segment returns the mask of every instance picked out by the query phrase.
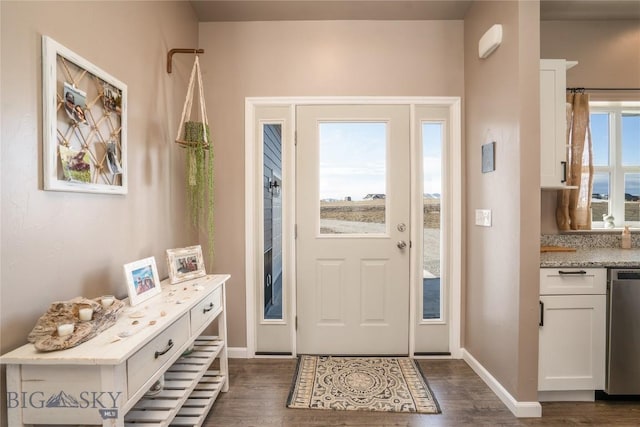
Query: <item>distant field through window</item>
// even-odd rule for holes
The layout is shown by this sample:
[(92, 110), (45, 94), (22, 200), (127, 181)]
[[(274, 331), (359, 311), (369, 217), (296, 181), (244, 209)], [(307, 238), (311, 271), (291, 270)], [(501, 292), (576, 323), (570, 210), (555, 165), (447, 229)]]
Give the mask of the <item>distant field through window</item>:
[(387, 133), (387, 124), (383, 122), (324, 122), (319, 125), (320, 176), (319, 183), (320, 205), (320, 234), (381, 234), (386, 232)]
[(436, 122), (426, 122), (422, 124), (423, 186), (423, 311), (423, 319), (438, 319), (442, 318), (441, 309), (442, 288), (441, 277), (441, 256), (440, 252), (441, 230), (442, 165), (442, 148), (443, 134), (442, 123)]

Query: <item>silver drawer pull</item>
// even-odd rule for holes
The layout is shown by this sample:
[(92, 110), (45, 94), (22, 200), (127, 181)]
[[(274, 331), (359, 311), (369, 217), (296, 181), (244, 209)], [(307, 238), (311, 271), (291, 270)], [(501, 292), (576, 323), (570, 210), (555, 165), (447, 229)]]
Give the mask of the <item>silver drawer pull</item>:
[(203, 308), (203, 314), (208, 312), (212, 310), (214, 306), (213, 302), (212, 304), (211, 302), (208, 307), (209, 308)]
[(155, 359), (159, 358), (158, 357), (163, 355), (167, 353), (172, 348), (174, 344), (172, 340), (170, 339), (168, 342), (166, 349), (162, 351), (156, 351), (155, 354)]
[(557, 272), (561, 275), (586, 275), (587, 273), (587, 272), (583, 270), (575, 271), (564, 271), (560, 270)]

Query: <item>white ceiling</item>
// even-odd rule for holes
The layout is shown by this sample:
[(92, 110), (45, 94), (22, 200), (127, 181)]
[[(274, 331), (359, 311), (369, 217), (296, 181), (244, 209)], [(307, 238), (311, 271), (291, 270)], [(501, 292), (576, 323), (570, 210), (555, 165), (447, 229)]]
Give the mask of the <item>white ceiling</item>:
[[(456, 20), (463, 19), (471, 2), (480, 0), (190, 0), (200, 22), (221, 21), (263, 21), (286, 20)], [(599, 20), (640, 19), (640, 0), (541, 0), (541, 20)]]

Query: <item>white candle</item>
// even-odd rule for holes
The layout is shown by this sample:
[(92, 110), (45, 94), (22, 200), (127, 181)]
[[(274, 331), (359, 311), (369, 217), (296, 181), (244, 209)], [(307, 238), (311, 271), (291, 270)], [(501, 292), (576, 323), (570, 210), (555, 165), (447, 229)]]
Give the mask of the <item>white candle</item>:
[(114, 296), (110, 295), (106, 295), (108, 296), (103, 296), (101, 299), (101, 303), (103, 307), (103, 308), (107, 308), (111, 306), (114, 302), (115, 300)]
[(93, 313), (93, 309), (91, 308), (82, 308), (80, 309), (79, 310), (79, 319), (82, 321), (90, 321), (92, 318)]
[(70, 323), (66, 324), (64, 324), (58, 325), (57, 330), (60, 337), (66, 336), (72, 334), (74, 330), (74, 324)]

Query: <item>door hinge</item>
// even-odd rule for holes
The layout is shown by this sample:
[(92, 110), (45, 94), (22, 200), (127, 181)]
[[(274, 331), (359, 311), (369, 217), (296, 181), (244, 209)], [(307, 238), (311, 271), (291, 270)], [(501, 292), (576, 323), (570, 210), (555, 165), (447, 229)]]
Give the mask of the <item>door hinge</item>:
[(297, 146), (297, 141), (298, 143), (297, 136), (297, 131), (298, 130), (294, 131), (294, 146)]
[(298, 328), (298, 319), (296, 315), (295, 317), (295, 328), (296, 332)]
[(294, 227), (294, 239), (297, 239), (298, 232), (297, 231), (297, 224), (295, 224)]
[(409, 241), (409, 248), (412, 248), (412, 241)]

